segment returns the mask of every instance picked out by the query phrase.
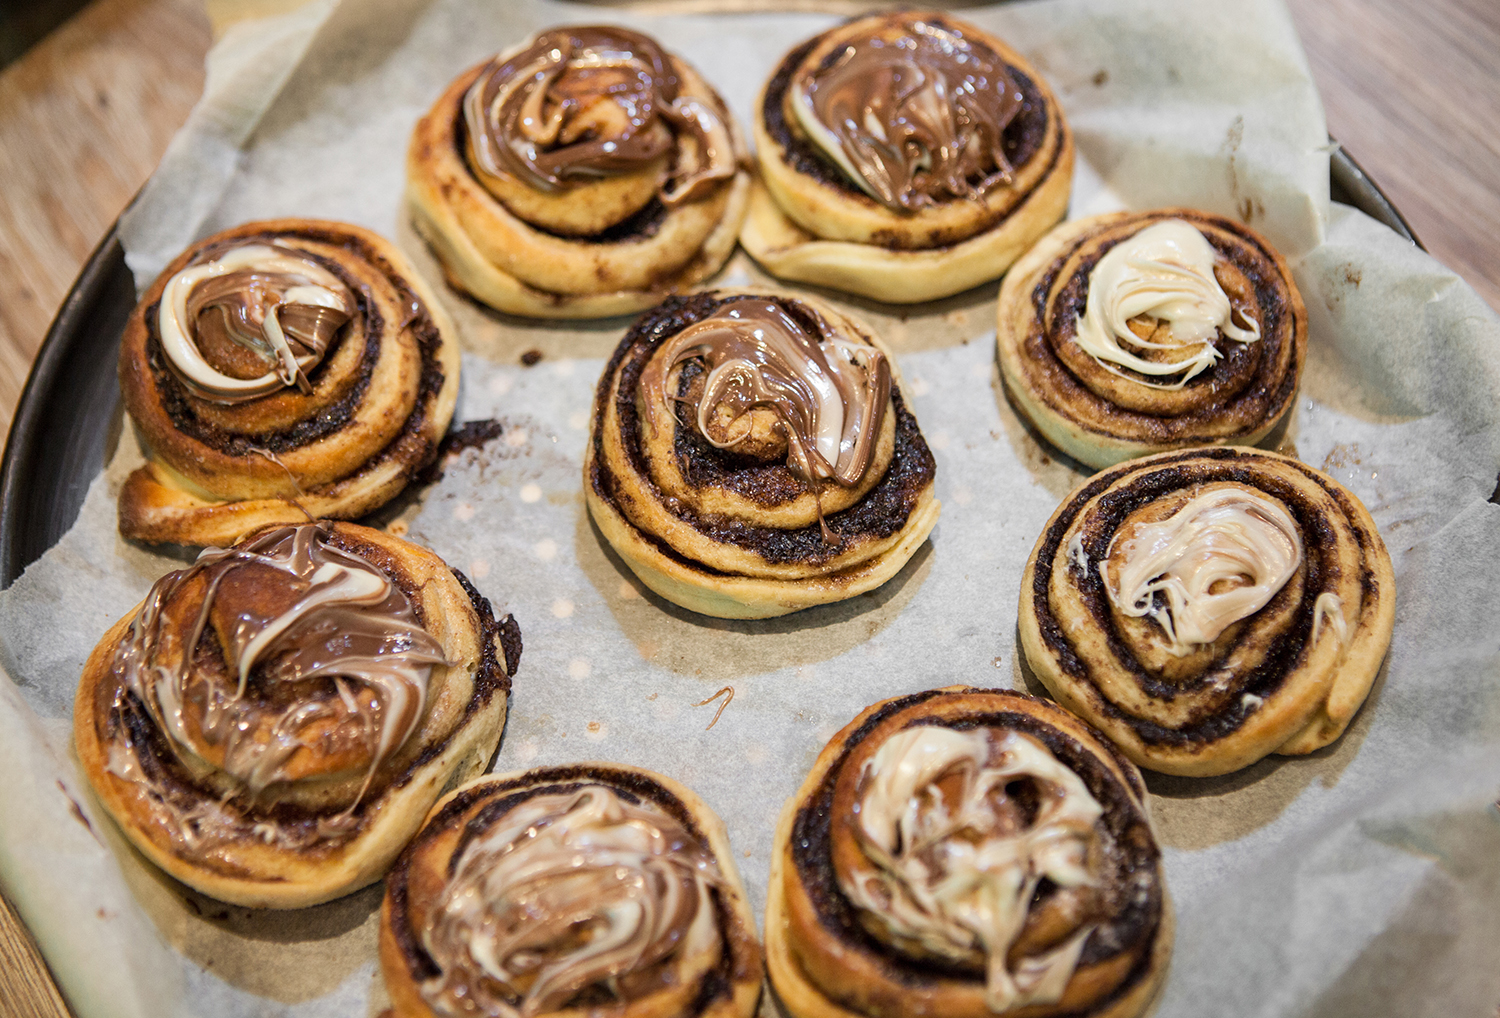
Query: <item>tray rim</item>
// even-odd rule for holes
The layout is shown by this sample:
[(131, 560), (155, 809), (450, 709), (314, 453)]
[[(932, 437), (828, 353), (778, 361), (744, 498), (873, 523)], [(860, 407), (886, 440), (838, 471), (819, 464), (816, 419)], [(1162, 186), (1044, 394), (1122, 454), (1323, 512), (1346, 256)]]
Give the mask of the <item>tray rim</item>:
[[(0, 464), (0, 589), (7, 589), (28, 566), (58, 542), (76, 520), (89, 484), (103, 466), (103, 454), (119, 393), (101, 403), (86, 403), (74, 414), (63, 414), (62, 399), (114, 376), (115, 353), (124, 321), (134, 306), (134, 281), (125, 260), (116, 220), (88, 258), (50, 326), (32, 366), (13, 417)], [(1357, 161), (1331, 139), (1330, 190), (1332, 198), (1354, 206), (1425, 251), (1404, 217)], [(60, 416), (71, 424), (63, 432), (52, 426)], [(128, 303), (117, 300), (125, 291), (131, 295)], [(115, 318), (120, 321), (117, 330), (108, 327)]]

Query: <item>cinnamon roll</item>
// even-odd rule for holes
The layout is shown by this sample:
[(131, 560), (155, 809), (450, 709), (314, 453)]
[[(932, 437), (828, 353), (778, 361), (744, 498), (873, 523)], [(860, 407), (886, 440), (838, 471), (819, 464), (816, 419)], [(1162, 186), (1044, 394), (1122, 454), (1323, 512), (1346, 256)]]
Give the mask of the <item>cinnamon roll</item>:
[(451, 284), (501, 312), (548, 318), (589, 318), (637, 312), (716, 273), (733, 250), (749, 194), (745, 144), (727, 106), (696, 70), (645, 35), (624, 28), (597, 25), (556, 27), (458, 76), (417, 125), (407, 154), (408, 200), (415, 226), (445, 267)]
[(645, 584), (670, 601), (704, 614), (730, 618), (765, 618), (854, 596), (886, 582), (910, 559), (935, 524), (940, 507), (933, 495), (934, 461), (902, 396), (894, 361), (868, 327), (820, 302), (762, 292), (716, 291), (669, 299), (634, 323), (604, 370), (596, 394), (583, 486), (592, 517), (608, 542)]
[(1232, 447), (1160, 454), (1107, 469), (1076, 489), (1052, 515), (1032, 554), (1022, 581), (1019, 622), (1020, 643), (1031, 668), (1062, 705), (1102, 729), (1136, 764), (1165, 773), (1200, 776), (1231, 772), (1272, 753), (1306, 754), (1339, 738), (1368, 694), (1389, 645), (1394, 617), (1394, 579), (1390, 558), (1368, 512), (1355, 496), (1325, 474), (1288, 457), (1255, 449)]
[(1144, 1011), (1164, 976), (1173, 941), (1173, 917), (1139, 772), (1093, 729), (1052, 703), (1021, 693), (954, 686), (885, 701), (868, 708), (831, 740), (782, 814), (774, 843), (766, 920), (767, 963), (772, 984), (793, 1018), (844, 1018), (926, 1014), (973, 1018), (1001, 1015), (1130, 1018)]
[(1074, 157), (1073, 140), (1054, 94), (1028, 62), (998, 38), (948, 15), (928, 11), (872, 15), (847, 22), (798, 46), (785, 56), (758, 98), (754, 131), (760, 175), (740, 242), (771, 273), (898, 304), (945, 297), (1000, 276), (1016, 258), (1063, 216), (1069, 198)]
[(118, 500), (119, 531), (133, 540), (223, 546), (262, 526), (321, 518), (356, 518), (388, 502), (433, 458), (450, 421), (457, 396), (460, 354), (453, 325), (396, 248), (366, 229), (339, 223), (288, 219), (245, 224), (207, 238), (179, 256), (149, 288), (125, 326), (118, 371), (125, 407), (145, 445), (149, 461), (126, 480)]
[(1152, 452), (1203, 445), (1254, 444), (1267, 435), (1293, 407), (1306, 354), (1307, 315), (1287, 263), (1264, 239), (1244, 225), (1209, 213), (1178, 208), (1139, 213), (1113, 213), (1067, 223), (1051, 232), (1016, 264), (1002, 284), (998, 308), (998, 360), (1006, 389), (1019, 412), (1064, 453), (1096, 469)]
[(366, 527), (327, 522), (263, 530), (230, 549), (206, 549), (192, 565), (159, 579), (141, 605), (107, 632), (85, 665), (75, 704), (74, 737), (81, 764), (101, 803), (136, 847), (164, 871), (211, 897), (246, 906), (293, 908), (325, 902), (380, 878), (445, 788), (484, 769), (499, 743), (521, 644), (512, 618), (495, 619), (489, 602), (433, 553)]
[(693, 793), (665, 777), (619, 764), (586, 763), (482, 778), (449, 795), (390, 872), (381, 917), (380, 958), (396, 1018), (612, 1014), (636, 1018), (749, 1018), (759, 1000), (762, 977), (760, 946), (722, 823)]

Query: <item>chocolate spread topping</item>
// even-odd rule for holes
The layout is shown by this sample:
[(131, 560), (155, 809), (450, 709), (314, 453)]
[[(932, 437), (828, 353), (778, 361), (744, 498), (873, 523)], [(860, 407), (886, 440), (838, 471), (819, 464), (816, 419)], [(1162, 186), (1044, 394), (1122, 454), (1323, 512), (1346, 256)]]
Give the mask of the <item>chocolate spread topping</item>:
[[(655, 423), (663, 409), (670, 414), (673, 399), (687, 404), (695, 413), (700, 433), (718, 448), (732, 448), (754, 436), (754, 426), (736, 428), (734, 424), (761, 407), (775, 415), (776, 429), (787, 444), (787, 466), (810, 487), (831, 481), (850, 488), (860, 483), (869, 467), (891, 392), (890, 364), (878, 349), (840, 336), (820, 314), (799, 304), (816, 323), (817, 335), (812, 334), (775, 298), (746, 296), (727, 300), (712, 315), (688, 327), (663, 346), (641, 378), (648, 415)], [(677, 364), (700, 358), (708, 374), (696, 399), (667, 393), (667, 377)], [(716, 417), (728, 427), (715, 427)]]
[(669, 207), (694, 198), (735, 172), (735, 159), (726, 123), (704, 98), (686, 94), (668, 56), (655, 41), (639, 33), (611, 26), (570, 26), (541, 33), (524, 49), (506, 59), (495, 58), (465, 95), (463, 108), (471, 155), (478, 169), (496, 177), (507, 173), (544, 192), (558, 192), (588, 179), (637, 172), (677, 148), (670, 173), (659, 189), (660, 200)]
[(1024, 97), (1002, 60), (983, 44), (965, 37), (959, 28), (910, 17), (882, 27), (867, 36), (850, 41), (837, 56), (794, 82), (787, 99), (795, 119), (827, 155), (841, 166), (853, 182), (888, 209), (908, 212), (952, 198), (981, 198), (989, 189), (1012, 178), (1012, 166), (1005, 156), (1002, 134), (1023, 107)]
[(167, 285), (159, 310), (159, 329), (170, 369), (189, 391), (203, 399), (230, 404), (251, 400), (289, 386), (310, 393), (309, 373), (321, 361), (341, 328), (351, 319), (356, 303), (352, 293), (336, 276), (297, 251), (272, 244), (245, 244), (177, 273)]
[[(125, 637), (116, 648), (113, 670), (121, 678), (117, 700), (132, 698), (142, 705), (169, 747), (191, 770), (202, 766), (193, 761), (223, 754), (218, 769), (253, 796), (275, 782), (293, 780), (304, 770), (338, 773), (341, 760), (367, 761), (366, 787), (376, 768), (403, 745), (422, 719), (432, 667), (446, 663), (441, 646), (422, 626), (406, 593), (370, 563), (329, 543), (324, 525), (277, 528), (233, 549), (206, 549), (192, 566), (168, 574), (155, 584)], [(111, 771), (131, 771), (131, 762), (111, 751)]]

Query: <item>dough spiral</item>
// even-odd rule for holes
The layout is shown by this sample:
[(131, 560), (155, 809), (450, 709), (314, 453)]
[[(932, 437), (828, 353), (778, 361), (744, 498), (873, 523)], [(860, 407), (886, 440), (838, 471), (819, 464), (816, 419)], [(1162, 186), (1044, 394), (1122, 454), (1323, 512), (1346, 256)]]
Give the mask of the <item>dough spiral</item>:
[(99, 799), (134, 845), (166, 872), (210, 896), (242, 905), (292, 909), (330, 900), (380, 878), (446, 785), (483, 769), (500, 741), (510, 684), (521, 650), (519, 631), (509, 616), (496, 621), (489, 602), (431, 552), (373, 530), (344, 522), (266, 529), (230, 549), (206, 549), (193, 565), (161, 578), (142, 605), (107, 631), (85, 666), (75, 704), (74, 733), (79, 759)]
[(585, 466), (585, 494), (592, 516), (608, 541), (648, 586), (671, 601), (707, 615), (743, 618), (769, 617), (853, 596), (887, 581), (906, 563), (933, 527), (940, 507), (931, 494), (935, 463), (904, 400), (891, 358), (867, 327), (816, 301), (748, 291), (715, 291), (670, 299), (640, 319), (623, 339), (599, 381)]
[(832, 739), (780, 819), (774, 845), (766, 921), (768, 970), (774, 987), (795, 1018), (936, 1014), (974, 1018), (1013, 1013), (1026, 1016), (1079, 1015), (1127, 1018), (1143, 1011), (1163, 978), (1172, 943), (1173, 920), (1139, 772), (1090, 727), (1049, 701), (1014, 692), (954, 686), (885, 701), (868, 708)]
[(1019, 629), (1026, 660), (1058, 701), (1105, 732), (1136, 764), (1166, 773), (1201, 776), (1235, 771), (1271, 753), (1306, 754), (1329, 744), (1343, 733), (1369, 692), (1389, 644), (1394, 618), (1394, 577), (1388, 553), (1366, 508), (1332, 478), (1291, 458), (1255, 449), (1230, 447), (1158, 454), (1103, 471), (1074, 491), (1053, 514), (1034, 549), (1022, 582)]
[(223, 546), (260, 527), (317, 518), (356, 518), (388, 502), (433, 458), (452, 417), (458, 389), (459, 353), (455, 331), (444, 312), (394, 247), (368, 230), (342, 223), (289, 219), (249, 223), (211, 236), (180, 255), (149, 288), (127, 323), (120, 351), (119, 376), (125, 407), (147, 448), (148, 463), (128, 477), (118, 499), (120, 533), (140, 541)]

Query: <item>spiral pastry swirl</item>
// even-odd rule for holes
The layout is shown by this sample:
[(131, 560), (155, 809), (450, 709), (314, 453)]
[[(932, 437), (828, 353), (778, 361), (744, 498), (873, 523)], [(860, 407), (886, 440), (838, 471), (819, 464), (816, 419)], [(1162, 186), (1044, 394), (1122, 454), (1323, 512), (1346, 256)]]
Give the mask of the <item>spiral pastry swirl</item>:
[(598, 317), (638, 311), (657, 303), (664, 293), (692, 286), (716, 272), (730, 255), (743, 217), (749, 186), (744, 142), (725, 104), (696, 71), (646, 35), (613, 25), (552, 28), (458, 77), (416, 127), (408, 153), (408, 200), (417, 230), (430, 242), (454, 285), (499, 310), (541, 318)]
[(1193, 445), (1254, 445), (1274, 429), (1294, 403), (1306, 354), (1307, 311), (1284, 260), (1260, 235), (1236, 221), (1180, 207), (1141, 213), (1115, 213), (1066, 223), (1047, 235), (1013, 267), (1002, 285), (998, 308), (998, 360), (1007, 392), (1019, 412), (1065, 454), (1099, 469), (1134, 456)]
[(711, 616), (749, 618), (769, 617), (853, 596), (887, 581), (905, 564), (934, 526), (940, 506), (931, 495), (935, 464), (902, 397), (893, 361), (867, 327), (821, 303), (767, 293), (717, 291), (670, 299), (638, 321), (623, 339), (600, 379), (585, 467), (585, 495), (594, 520), (613, 548), (649, 587), (677, 604)]
[(111, 628), (88, 660), (75, 704), (75, 743), (98, 797), (135, 845), (168, 873), (211, 896), (239, 904), (285, 908), (324, 902), (379, 878), (418, 826), (445, 783), (481, 770), (498, 743), (521, 641), (513, 620), (495, 620), (489, 603), (431, 552), (357, 525), (326, 523), (268, 529), (229, 549), (206, 548), (193, 565), (161, 578), (138, 609)]
[(146, 447), (148, 464), (129, 475), (118, 499), (120, 533), (139, 541), (226, 546), (258, 527), (317, 518), (356, 518), (390, 501), (434, 457), (452, 416), (458, 390), (459, 352), (452, 323), (396, 249), (375, 234), (348, 224), (292, 219), (251, 223), (214, 235), (186, 251), (156, 279), (127, 322), (120, 350), (119, 376), (125, 407)]
[(1253, 449), (1232, 447), (1160, 454), (1105, 470), (1074, 491), (1053, 515), (1033, 552), (1023, 579), (1019, 621), (1021, 645), (1031, 667), (1060, 703), (1103, 730), (1136, 764), (1166, 773), (1201, 776), (1231, 772), (1274, 752), (1305, 755), (1340, 737), (1368, 694), (1388, 647), (1394, 619), (1394, 579), (1389, 556), (1368, 512), (1351, 493), (1324, 474), (1288, 457)]
[(741, 241), (752, 255), (777, 276), (821, 284), (886, 301), (907, 303), (944, 297), (998, 276), (1064, 213), (1071, 185), (1073, 142), (1056, 99), (1032, 67), (998, 38), (942, 13), (916, 11), (862, 17), (830, 30), (788, 52), (760, 95), (754, 131), (761, 174)]
[(767, 958), (772, 984), (795, 1018), (840, 1018), (897, 1014), (1134, 1016), (1144, 1009), (1164, 975), (1174, 924), (1138, 771), (1094, 730), (1054, 704), (1019, 693), (954, 686), (882, 702), (865, 710), (831, 741), (782, 815), (775, 840), (767, 914)]
[(602, 1012), (640, 1018), (704, 1015), (728, 1018), (752, 1014), (760, 992), (760, 948), (720, 821), (691, 793), (657, 774), (614, 765), (582, 764), (479, 779), (445, 798), (392, 871), (382, 912), (380, 954), (395, 1013), (400, 1018), (475, 1015), (509, 1018)]

